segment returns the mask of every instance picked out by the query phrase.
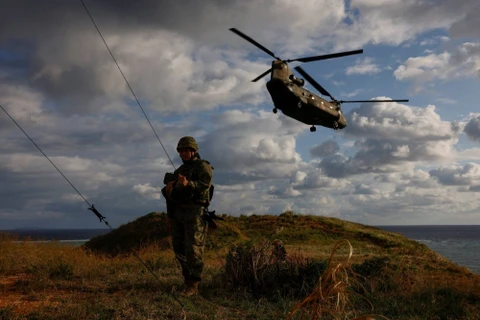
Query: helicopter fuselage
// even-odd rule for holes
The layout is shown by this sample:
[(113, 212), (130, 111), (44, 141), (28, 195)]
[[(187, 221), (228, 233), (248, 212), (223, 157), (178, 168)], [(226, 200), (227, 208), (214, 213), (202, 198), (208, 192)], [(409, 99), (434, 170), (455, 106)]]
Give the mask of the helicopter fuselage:
[(281, 110), (283, 114), (308, 125), (317, 125), (335, 129), (342, 129), (347, 126), (347, 122), (341, 110), (339, 105), (328, 101), (312, 93), (303, 87), (304, 80), (295, 77), (293, 73), (285, 62), (277, 60), (272, 62), (272, 67), (271, 78), (266, 85), (274, 104), (275, 108)]

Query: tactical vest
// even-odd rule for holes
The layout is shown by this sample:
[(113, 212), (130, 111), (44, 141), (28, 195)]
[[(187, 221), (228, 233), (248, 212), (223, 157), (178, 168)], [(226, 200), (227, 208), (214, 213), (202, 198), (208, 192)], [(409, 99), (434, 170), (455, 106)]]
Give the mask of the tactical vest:
[[(190, 190), (178, 189), (174, 188), (170, 196), (173, 201), (179, 204), (201, 204), (208, 207), (213, 197), (214, 187), (212, 183), (209, 188), (202, 192), (198, 192)], [(213, 169), (212, 165), (206, 160), (202, 159), (198, 159), (193, 161), (191, 165), (183, 165), (177, 169), (174, 173), (175, 177), (178, 177), (178, 173), (184, 175), (189, 181), (191, 180), (195, 181), (199, 179), (200, 168), (206, 163)]]

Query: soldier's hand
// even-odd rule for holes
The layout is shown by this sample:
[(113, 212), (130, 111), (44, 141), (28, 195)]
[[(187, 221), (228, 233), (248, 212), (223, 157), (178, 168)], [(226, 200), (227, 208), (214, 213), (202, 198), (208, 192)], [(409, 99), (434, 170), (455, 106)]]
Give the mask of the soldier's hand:
[(186, 177), (180, 174), (178, 176), (178, 182), (185, 187), (187, 186), (189, 181), (186, 178)]

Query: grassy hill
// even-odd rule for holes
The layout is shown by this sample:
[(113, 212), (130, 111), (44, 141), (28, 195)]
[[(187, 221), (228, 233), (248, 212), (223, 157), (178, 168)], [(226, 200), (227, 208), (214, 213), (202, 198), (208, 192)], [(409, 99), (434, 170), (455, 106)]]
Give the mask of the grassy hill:
[[(170, 239), (166, 229), (166, 213), (152, 212), (103, 235), (95, 237), (81, 247), (68, 247), (53, 243), (47, 244), (17, 243), (0, 237), (0, 291), (0, 319), (186, 319), (364, 319), (480, 319), (480, 277), (438, 255), (424, 245), (397, 234), (373, 227), (329, 217), (296, 214), (290, 211), (280, 215), (259, 215), (235, 217), (220, 215), (225, 220), (217, 221), (218, 228), (208, 232), (204, 277), (200, 287), (201, 296), (187, 299), (175, 295), (182, 283), (180, 271), (172, 252)], [(285, 258), (276, 254), (280, 241), (287, 254)]]
[[(278, 216), (272, 215), (257, 215), (234, 217), (226, 215), (218, 215), (225, 220), (216, 220), (220, 227), (214, 230), (210, 230), (207, 242), (207, 248), (224, 248), (243, 241), (266, 239), (279, 239), (289, 246), (304, 247), (330, 245), (338, 240), (347, 239), (354, 244), (375, 251), (375, 249), (406, 253), (410, 250), (426, 253), (431, 251), (424, 245), (409, 239), (401, 235), (373, 227), (329, 217), (324, 217), (309, 215), (298, 215), (290, 211), (288, 211)], [(153, 245), (168, 246), (168, 234), (165, 228), (166, 224), (166, 215), (162, 212), (152, 212), (131, 222), (121, 226), (109, 233), (93, 238), (85, 244), (86, 248), (94, 252), (112, 255), (131, 253), (132, 250), (136, 250)]]

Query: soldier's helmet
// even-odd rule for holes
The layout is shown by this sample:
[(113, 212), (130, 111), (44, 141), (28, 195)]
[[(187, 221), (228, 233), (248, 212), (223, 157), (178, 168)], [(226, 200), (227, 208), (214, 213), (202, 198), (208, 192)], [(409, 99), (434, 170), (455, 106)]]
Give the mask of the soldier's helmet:
[(179, 139), (177, 146), (177, 151), (182, 148), (190, 148), (194, 150), (195, 150), (196, 153), (199, 149), (198, 145), (196, 141), (193, 137), (189, 136), (186, 136)]

